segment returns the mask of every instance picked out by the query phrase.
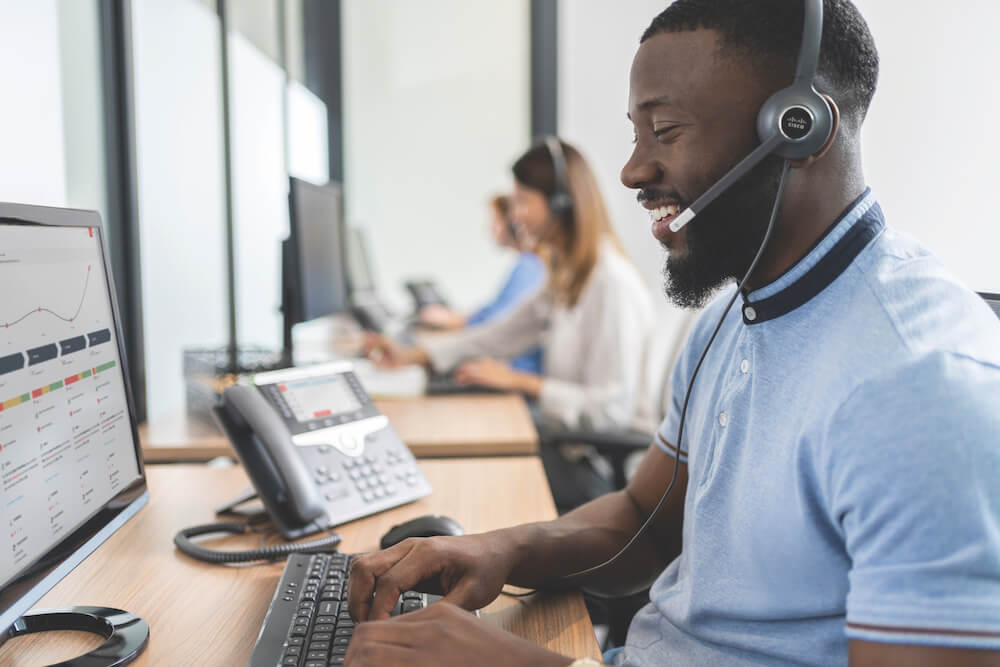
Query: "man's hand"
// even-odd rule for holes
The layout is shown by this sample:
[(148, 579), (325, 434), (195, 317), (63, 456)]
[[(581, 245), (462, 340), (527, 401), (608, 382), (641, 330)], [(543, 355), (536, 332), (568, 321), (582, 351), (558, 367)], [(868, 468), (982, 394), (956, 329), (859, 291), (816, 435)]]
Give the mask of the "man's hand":
[(415, 364), (420, 365), (428, 365), (429, 359), (422, 348), (401, 345), (389, 338), (380, 334), (365, 332), (363, 346), (364, 355), (378, 366), (385, 368), (394, 368), (402, 366)]
[(442, 600), (425, 609), (385, 621), (363, 623), (357, 626), (347, 652), (345, 663), (348, 667), (387, 667), (402, 666), (409, 667), (487, 664), (500, 667), (521, 667), (528, 665), (543, 667), (565, 667), (573, 661), (504, 631), (489, 622), (478, 619), (472, 614)]
[(499, 538), (489, 533), (458, 537), (410, 538), (386, 550), (357, 556), (352, 563), (348, 587), (349, 610), (355, 621), (380, 620), (388, 618), (400, 595), (424, 582), (424, 588), (432, 587), (444, 595), (444, 600), (470, 610), (481, 608), (498, 596), (513, 566), (513, 554)]
[(484, 358), (467, 361), (460, 365), (455, 373), (455, 381), (463, 385), (476, 385), (521, 392), (533, 397), (537, 397), (541, 390), (542, 379), (537, 375), (515, 371), (508, 364), (492, 359)]

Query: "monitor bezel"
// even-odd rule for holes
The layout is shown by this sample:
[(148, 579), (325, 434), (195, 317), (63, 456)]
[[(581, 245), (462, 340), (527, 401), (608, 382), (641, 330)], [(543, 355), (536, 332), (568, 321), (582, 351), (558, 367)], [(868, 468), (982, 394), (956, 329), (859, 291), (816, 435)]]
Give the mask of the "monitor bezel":
[(148, 502), (148, 489), (135, 415), (135, 405), (131, 386), (128, 361), (123, 344), (123, 332), (109, 253), (98, 211), (0, 202), (0, 223), (41, 227), (88, 227), (95, 230), (103, 264), (115, 333), (136, 460), (138, 464), (138, 478), (107, 501), (88, 519), (43, 554), (11, 581), (0, 586), (0, 636), (50, 590), (133, 516)]
[[(344, 219), (344, 209), (343, 188), (335, 181), (319, 184), (295, 177), (289, 177), (289, 249), (292, 257), (282, 259), (294, 262), (290, 272), (295, 284), (290, 286), (293, 291), (293, 304), (288, 304), (293, 323), (305, 322), (350, 311), (351, 299), (347, 262), (346, 242), (347, 226)], [(339, 267), (340, 275), (338, 300), (340, 307), (329, 310), (315, 307), (307, 293), (308, 283), (302, 245), (303, 239), (302, 193), (306, 190), (311, 190), (324, 196), (334, 196), (337, 202), (337, 223), (339, 227)]]

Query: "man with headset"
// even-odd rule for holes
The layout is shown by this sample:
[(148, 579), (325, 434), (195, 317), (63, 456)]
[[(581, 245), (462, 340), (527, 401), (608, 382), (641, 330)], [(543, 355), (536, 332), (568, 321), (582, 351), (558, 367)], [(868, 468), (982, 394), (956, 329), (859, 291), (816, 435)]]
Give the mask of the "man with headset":
[[(878, 56), (864, 20), (848, 0), (676, 0), (645, 31), (631, 69), (629, 107), (636, 145), (621, 177), (651, 214), (653, 235), (668, 251), (666, 293), (681, 304), (700, 305), (721, 285), (734, 279), (703, 312), (674, 371), (671, 410), (627, 490), (602, 497), (558, 519), (474, 536), (407, 541), (385, 551), (358, 557), (350, 582), (350, 611), (359, 624), (347, 658), (350, 665), (493, 664), (566, 666), (572, 662), (481, 622), (464, 611), (489, 604), (507, 583), (546, 589), (582, 585), (622, 595), (651, 584), (650, 601), (633, 619), (624, 650), (606, 658), (627, 665), (760, 664), (845, 664), (1000, 665), (1000, 356), (997, 318), (916, 242), (888, 228), (861, 171), (860, 129), (877, 80)], [(385, 620), (400, 592), (429, 579), (446, 591), (446, 601), (395, 620)]]

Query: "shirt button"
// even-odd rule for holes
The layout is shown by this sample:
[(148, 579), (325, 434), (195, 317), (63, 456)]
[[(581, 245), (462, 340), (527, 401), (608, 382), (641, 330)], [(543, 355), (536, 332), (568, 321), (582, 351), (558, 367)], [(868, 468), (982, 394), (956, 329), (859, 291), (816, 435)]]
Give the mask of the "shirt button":
[(744, 309), (744, 314), (745, 318), (749, 321), (754, 321), (757, 316), (755, 309), (751, 306), (746, 306)]
[(720, 425), (720, 426), (725, 427), (728, 422), (728, 418), (727, 413), (723, 412), (719, 414), (718, 421)]
[(747, 374), (748, 373), (750, 368), (750, 364), (748, 360), (744, 359), (741, 363), (740, 365), (740, 369), (743, 374)]

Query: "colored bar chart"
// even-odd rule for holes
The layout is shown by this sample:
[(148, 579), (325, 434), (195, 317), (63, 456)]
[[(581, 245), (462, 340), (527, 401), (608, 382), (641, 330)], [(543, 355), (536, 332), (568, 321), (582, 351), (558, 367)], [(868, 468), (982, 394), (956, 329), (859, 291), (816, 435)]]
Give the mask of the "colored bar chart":
[(30, 394), (23, 394), (23, 395), (7, 400), (0, 404), (0, 411), (9, 409), (16, 406), (31, 400)]
[(93, 368), (33, 390), (31, 392), (12, 398), (0, 403), (0, 411), (7, 410), (27, 402), (33, 399), (39, 398), (51, 392), (71, 385), (83, 379), (93, 376), (111, 369), (118, 364), (113, 360)]
[(73, 384), (92, 375), (92, 370), (87, 370), (83, 372), (66, 378), (65, 378), (64, 382), (66, 386), (72, 385)]

